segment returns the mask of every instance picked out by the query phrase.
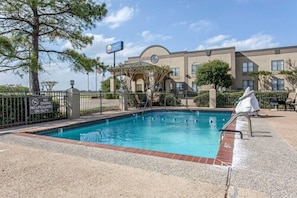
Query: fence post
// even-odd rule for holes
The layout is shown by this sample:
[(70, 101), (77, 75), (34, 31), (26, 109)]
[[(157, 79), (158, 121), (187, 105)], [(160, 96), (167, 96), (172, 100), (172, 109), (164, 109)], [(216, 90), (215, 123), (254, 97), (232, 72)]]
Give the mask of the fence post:
[(186, 108), (188, 108), (188, 90), (185, 90), (185, 94), (186, 102)]
[(216, 89), (212, 88), (209, 90), (209, 107), (212, 108), (216, 108)]
[(118, 91), (119, 95), (119, 101), (120, 109), (123, 111), (127, 111), (128, 109), (128, 91), (125, 89), (121, 89)]
[(80, 117), (80, 92), (79, 90), (72, 87), (66, 91), (67, 93), (67, 99), (66, 103), (67, 107), (67, 117), (71, 119), (81, 118)]
[(24, 93), (25, 97), (24, 95), (25, 110), (25, 125), (28, 125), (28, 111), (29, 113), (28, 108), (29, 110), (28, 103), (29, 105), (28, 101), (28, 97), (27, 99), (28, 95), (26, 91)]
[(99, 94), (99, 98), (100, 108), (99, 106), (100, 110), (100, 116), (102, 113), (102, 92), (100, 89)]

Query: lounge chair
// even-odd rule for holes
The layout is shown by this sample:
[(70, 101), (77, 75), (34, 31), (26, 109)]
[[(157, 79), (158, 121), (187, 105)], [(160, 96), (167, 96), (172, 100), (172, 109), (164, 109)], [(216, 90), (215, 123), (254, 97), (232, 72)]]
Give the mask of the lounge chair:
[[(270, 106), (277, 110), (280, 103), (281, 102), (277, 99), (279, 98), (270, 98), (269, 101)], [(286, 106), (285, 107), (286, 109)]]
[(296, 100), (297, 94), (296, 92), (290, 92), (285, 102), (285, 108), (286, 110), (288, 105), (289, 109), (291, 107), (293, 107), (295, 111), (296, 104)]
[(136, 106), (138, 108), (145, 106), (146, 101), (143, 100), (141, 101), (138, 94), (135, 94)]
[(293, 107), (295, 111), (296, 104), (296, 100), (297, 94), (296, 92), (290, 92), (288, 95), (287, 99), (285, 100), (281, 100), (277, 98), (270, 98), (269, 103), (270, 101), (270, 105), (275, 107), (275, 109), (279, 109), (278, 108), (279, 105), (283, 105), (285, 110), (286, 111), (289, 107), (289, 109)]

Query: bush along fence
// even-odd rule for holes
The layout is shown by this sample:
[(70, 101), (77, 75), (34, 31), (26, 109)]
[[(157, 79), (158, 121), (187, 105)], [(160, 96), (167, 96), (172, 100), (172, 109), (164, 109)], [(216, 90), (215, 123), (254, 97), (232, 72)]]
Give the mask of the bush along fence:
[[(273, 108), (270, 103), (271, 99), (282, 101), (284, 101), (287, 99), (289, 92), (287, 91), (266, 91), (268, 92), (254, 91), (255, 95), (258, 100), (260, 108), (263, 109), (268, 109)], [(222, 92), (217, 92), (216, 97), (216, 107), (219, 108), (235, 108), (237, 104), (239, 98), (243, 95), (244, 91), (240, 91), (238, 92), (226, 92), (220, 93)], [(209, 107), (209, 93), (208, 91), (204, 91), (200, 93), (194, 99), (194, 103), (199, 107)]]
[(56, 92), (41, 92), (37, 93), (27, 92), (4, 92), (0, 93), (0, 128), (27, 124), (38, 123), (46, 121), (61, 119), (67, 118), (66, 103), (66, 92), (58, 91), (60, 92), (54, 91)]

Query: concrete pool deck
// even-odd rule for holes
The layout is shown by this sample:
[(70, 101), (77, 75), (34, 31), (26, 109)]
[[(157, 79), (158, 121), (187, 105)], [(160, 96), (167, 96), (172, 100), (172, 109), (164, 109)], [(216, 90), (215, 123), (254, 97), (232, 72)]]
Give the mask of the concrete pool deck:
[[(23, 131), (32, 131), (40, 129), (40, 124), (4, 129), (0, 130), (0, 197), (110, 197), (297, 197), (297, 113), (293, 111), (260, 110), (260, 117), (252, 117), (252, 125), (254, 137), (247, 136), (247, 130), (242, 129), (245, 135), (243, 139), (236, 138), (232, 166), (218, 166), (131, 153), (64, 143), (20, 136), (16, 134)], [(74, 123), (79, 120), (66, 120), (41, 124), (45, 127), (51, 127), (62, 122)]]

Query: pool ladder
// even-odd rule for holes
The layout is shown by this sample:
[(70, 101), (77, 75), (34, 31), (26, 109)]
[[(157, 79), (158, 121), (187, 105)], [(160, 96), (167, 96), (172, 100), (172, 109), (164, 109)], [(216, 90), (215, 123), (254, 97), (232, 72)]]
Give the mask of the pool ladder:
[(248, 121), (248, 126), (249, 132), (251, 137), (253, 137), (252, 130), (251, 120), (249, 114), (246, 112), (241, 112), (234, 114), (230, 119), (223, 127), (223, 128), (219, 130), (221, 132), (220, 137), (221, 141), (222, 140), (222, 136), (223, 136), (225, 132), (229, 132), (240, 133), (241, 140), (243, 137), (243, 136), (242, 132), (238, 130), (234, 130), (226, 129), (234, 120), (241, 116), (246, 117)]

